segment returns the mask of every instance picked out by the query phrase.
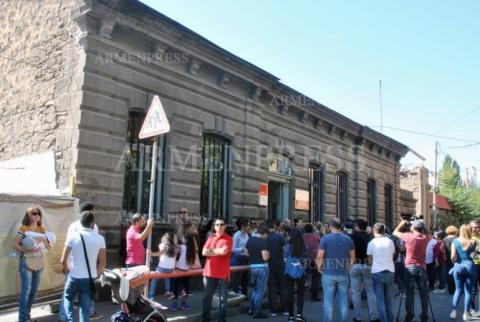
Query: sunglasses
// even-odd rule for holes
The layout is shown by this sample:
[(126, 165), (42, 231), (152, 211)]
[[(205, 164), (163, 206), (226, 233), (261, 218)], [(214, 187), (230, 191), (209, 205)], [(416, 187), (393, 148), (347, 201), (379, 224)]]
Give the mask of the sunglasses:
[(222, 227), (226, 225), (223, 223), (219, 223), (217, 224), (216, 222), (215, 226), (219, 226)]
[(32, 212), (31, 215), (34, 216), (40, 216), (42, 215), (38, 212)]
[(180, 214), (187, 214), (189, 212), (185, 211), (181, 211)]

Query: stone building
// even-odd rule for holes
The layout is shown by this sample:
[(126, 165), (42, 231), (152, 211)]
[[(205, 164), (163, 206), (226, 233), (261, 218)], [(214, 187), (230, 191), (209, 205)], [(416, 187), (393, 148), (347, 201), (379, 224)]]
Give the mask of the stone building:
[(413, 197), (416, 201), (414, 212), (411, 212), (411, 214), (418, 215), (423, 215), (428, 228), (432, 223), (432, 217), (428, 207), (428, 195), (430, 188), (428, 181), (428, 169), (423, 166), (417, 166), (410, 169), (400, 169), (400, 186), (402, 190), (409, 191), (413, 193)]
[(194, 32), (136, 0), (0, 1), (0, 66), (1, 72), (0, 95), (0, 158), (4, 160), (37, 152), (54, 151), (56, 158), (58, 188), (68, 191), (71, 182), (79, 199), (93, 201), (97, 208), (99, 225), (110, 234), (108, 241), (113, 247), (119, 239), (115, 232), (128, 215), (135, 212), (147, 213), (152, 140), (138, 140), (138, 131), (153, 96), (160, 96), (173, 130), (159, 140), (157, 179), (155, 187), (155, 215), (159, 222), (169, 222), (180, 207), (187, 207), (191, 213), (208, 218), (224, 215), (230, 223), (240, 216), (281, 219), (298, 216), (315, 221), (326, 221), (330, 218), (364, 217), (372, 223), (378, 220), (391, 224), (399, 210), (399, 161), (409, 151), (406, 146), (350, 119), (290, 88), (273, 75), (221, 48)]

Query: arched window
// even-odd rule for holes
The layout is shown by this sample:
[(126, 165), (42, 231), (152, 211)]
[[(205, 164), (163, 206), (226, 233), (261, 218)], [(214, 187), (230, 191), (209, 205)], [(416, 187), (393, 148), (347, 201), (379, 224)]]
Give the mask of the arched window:
[(213, 134), (204, 134), (202, 145), (202, 154), (203, 164), (201, 170), (202, 174), (201, 187), (200, 214), (209, 218), (223, 217), (228, 223), (230, 200), (230, 181), (231, 159), (231, 148), (229, 140), (221, 136)]
[[(138, 135), (145, 117), (144, 112), (131, 111), (129, 115), (127, 134), (127, 148), (125, 152), (124, 191), (123, 200), (123, 212), (127, 214), (140, 213), (144, 214), (148, 213), (150, 186), (151, 167), (152, 157), (152, 139), (139, 140)], [(165, 135), (159, 136), (159, 145), (157, 157), (157, 169), (155, 190), (154, 211), (154, 215), (156, 219), (160, 219), (163, 212), (161, 199), (163, 194), (163, 170), (165, 150)]]
[(342, 223), (346, 223), (348, 218), (348, 175), (344, 172), (338, 172), (337, 175), (337, 216), (341, 221)]
[(373, 180), (369, 179), (368, 181), (367, 179), (367, 219), (368, 225), (373, 226), (376, 222), (377, 218), (376, 195), (376, 182)]

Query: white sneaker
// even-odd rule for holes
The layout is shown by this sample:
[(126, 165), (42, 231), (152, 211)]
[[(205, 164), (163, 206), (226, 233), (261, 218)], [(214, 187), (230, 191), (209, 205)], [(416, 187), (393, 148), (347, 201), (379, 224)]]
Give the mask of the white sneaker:
[(455, 309), (453, 309), (450, 314), (450, 319), (455, 320), (456, 318), (457, 313)]
[(470, 321), (471, 319), (471, 318), (470, 314), (466, 312), (466, 313), (463, 314), (463, 321)]
[(478, 317), (480, 316), (480, 312), (473, 310), (475, 309), (470, 309), (469, 311), (469, 315), (472, 317)]

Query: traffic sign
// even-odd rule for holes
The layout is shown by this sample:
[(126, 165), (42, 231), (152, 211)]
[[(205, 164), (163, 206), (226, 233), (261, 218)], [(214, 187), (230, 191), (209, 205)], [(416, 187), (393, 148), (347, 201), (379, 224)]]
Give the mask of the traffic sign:
[(166, 133), (170, 131), (170, 125), (159, 97), (155, 95), (149, 108), (145, 119), (138, 137), (142, 139)]

